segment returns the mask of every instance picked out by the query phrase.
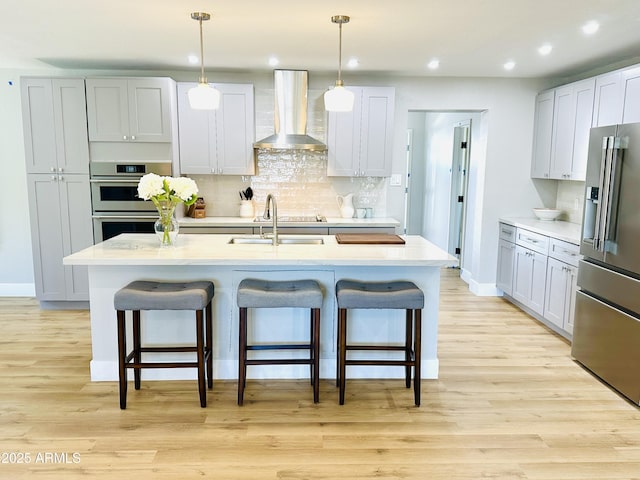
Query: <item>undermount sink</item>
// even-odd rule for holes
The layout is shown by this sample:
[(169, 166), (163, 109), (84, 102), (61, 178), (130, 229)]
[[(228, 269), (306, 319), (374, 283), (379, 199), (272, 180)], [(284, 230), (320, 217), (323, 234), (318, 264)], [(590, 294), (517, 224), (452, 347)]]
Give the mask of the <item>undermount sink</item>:
[[(285, 244), (292, 245), (290, 244), (313, 245), (321, 245), (325, 243), (322, 238), (308, 236), (302, 237), (286, 237), (280, 236), (278, 239), (278, 244)], [(272, 238), (249, 236), (244, 236), (242, 237), (233, 237), (229, 240), (228, 244), (272, 244)]]

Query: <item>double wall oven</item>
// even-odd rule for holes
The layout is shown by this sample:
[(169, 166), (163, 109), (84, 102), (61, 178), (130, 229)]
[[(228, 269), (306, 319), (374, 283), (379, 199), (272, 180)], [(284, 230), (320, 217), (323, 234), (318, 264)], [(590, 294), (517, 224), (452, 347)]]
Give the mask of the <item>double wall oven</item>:
[(154, 204), (150, 201), (145, 201), (137, 197), (137, 186), (141, 177), (148, 173), (153, 173), (163, 176), (171, 176), (171, 162), (149, 162), (145, 163), (137, 162), (126, 163), (112, 162), (91, 162), (90, 167), (90, 176), (93, 226), (95, 244), (122, 233), (153, 233), (153, 226), (158, 217)]

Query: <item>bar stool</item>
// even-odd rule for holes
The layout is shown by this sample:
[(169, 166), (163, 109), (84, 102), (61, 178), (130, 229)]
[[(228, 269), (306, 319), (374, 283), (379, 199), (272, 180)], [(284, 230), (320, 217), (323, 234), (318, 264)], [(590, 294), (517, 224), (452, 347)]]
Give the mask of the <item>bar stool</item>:
[[(269, 281), (249, 278), (241, 281), (237, 291), (237, 302), (239, 309), (239, 368), (238, 391), (238, 405), (243, 405), (244, 393), (246, 382), (246, 370), (248, 365), (310, 364), (310, 374), (313, 391), (314, 403), (319, 402), (319, 355), (320, 333), (320, 309), (323, 299), (323, 294), (318, 282), (311, 280), (279, 281)], [(310, 338), (309, 343), (299, 344), (275, 344), (247, 345), (247, 316), (248, 308), (310, 308)], [(300, 349), (309, 350), (309, 358), (261, 359), (247, 359), (247, 352), (253, 350), (298, 350)]]
[[(337, 384), (339, 388), (339, 404), (344, 405), (346, 381), (345, 374), (347, 365), (397, 365), (405, 367), (405, 379), (406, 387), (410, 389), (411, 379), (411, 367), (414, 367), (414, 398), (416, 407), (420, 405), (421, 326), (421, 313), (424, 306), (424, 293), (414, 283), (407, 281), (379, 282), (367, 282), (347, 280), (339, 280), (336, 284), (336, 293), (338, 308), (337, 365)], [(406, 309), (405, 334), (405, 340), (404, 345), (383, 345), (379, 344), (367, 345), (358, 344), (354, 345), (347, 343), (347, 309)], [(378, 351), (403, 351), (405, 355), (403, 360), (378, 359), (374, 360), (366, 359), (347, 359), (347, 350)], [(412, 319), (414, 324), (412, 329)]]
[[(214, 295), (214, 284), (209, 281), (175, 282), (135, 281), (120, 289), (114, 296), (114, 306), (117, 312), (119, 375), (120, 408), (125, 410), (127, 395), (127, 368), (134, 369), (134, 385), (136, 390), (140, 390), (140, 370), (144, 368), (198, 368), (198, 384), (201, 408), (206, 406), (205, 371), (205, 361), (208, 389), (213, 387), (212, 340), (212, 307), (211, 302)], [(194, 310), (196, 321), (196, 346), (186, 346), (142, 347), (140, 337), (141, 310)], [(143, 353), (152, 353), (196, 352), (197, 362), (143, 362), (141, 357)], [(128, 309), (133, 312), (133, 347), (130, 353), (126, 354), (126, 336), (125, 313)], [(203, 320), (203, 312), (206, 308), (206, 329)]]

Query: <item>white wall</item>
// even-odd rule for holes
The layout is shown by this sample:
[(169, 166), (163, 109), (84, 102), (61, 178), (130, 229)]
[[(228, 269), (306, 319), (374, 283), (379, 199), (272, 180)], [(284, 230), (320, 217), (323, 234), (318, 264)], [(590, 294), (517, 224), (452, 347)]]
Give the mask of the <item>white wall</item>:
[[(477, 170), (469, 174), (477, 176), (478, 188), (474, 202), (479, 211), (474, 214), (474, 227), (471, 231), (474, 250), (467, 273), (473, 290), (482, 291), (483, 286), (494, 284), (497, 247), (497, 222), (501, 215), (527, 215), (532, 205), (540, 203), (540, 195), (529, 177), (534, 111), (534, 99), (537, 92), (548, 86), (549, 82), (524, 79), (458, 78), (369, 77), (346, 74), (345, 83), (353, 85), (383, 85), (396, 87), (396, 101), (393, 164), (392, 171), (405, 178), (406, 162), (405, 144), (409, 110), (487, 110), (482, 119), (486, 121), (486, 165), (477, 165)], [(0, 287), (0, 295), (18, 294), (33, 282), (22, 133), (19, 99), (19, 76), (28, 74), (51, 75), (168, 75), (179, 81), (194, 80), (198, 72), (97, 72), (52, 70), (33, 72), (1, 71), (0, 125), (3, 185), (10, 190), (0, 207), (2, 226), (0, 232)], [(260, 89), (272, 89), (272, 74), (268, 72), (256, 74), (240, 74), (207, 72), (210, 81), (255, 83), (257, 97)], [(404, 217), (404, 181), (402, 186), (388, 187), (386, 215), (400, 219)], [(310, 72), (310, 89), (322, 89), (332, 85), (335, 79), (333, 75), (321, 75)], [(260, 108), (257, 104), (257, 124), (264, 125)], [(311, 118), (310, 123), (323, 122), (323, 118)], [(8, 87), (8, 80), (14, 81), (14, 86)], [(259, 137), (264, 133), (257, 130), (255, 134)]]

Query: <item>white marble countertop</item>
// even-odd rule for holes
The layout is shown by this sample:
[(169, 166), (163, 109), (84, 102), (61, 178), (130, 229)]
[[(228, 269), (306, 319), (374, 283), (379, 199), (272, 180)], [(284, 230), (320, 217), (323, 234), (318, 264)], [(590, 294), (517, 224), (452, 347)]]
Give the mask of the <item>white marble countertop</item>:
[[(228, 244), (230, 238), (244, 235), (214, 234), (192, 234), (179, 236), (174, 247), (160, 248), (158, 238), (153, 234), (122, 234), (108, 240), (75, 253), (64, 258), (64, 265), (224, 265), (285, 266), (289, 265), (304, 266), (331, 265), (352, 266), (430, 266), (443, 267), (456, 266), (458, 262), (456, 258), (419, 236), (413, 235), (404, 236), (406, 243), (402, 245), (386, 245), (382, 244), (370, 245), (350, 245), (338, 244), (334, 235), (305, 236), (323, 238), (324, 245), (283, 244), (275, 246), (268, 244)], [(296, 235), (281, 235), (280, 237), (296, 237)]]
[[(360, 227), (364, 226), (379, 227), (396, 227), (400, 225), (399, 221), (393, 218), (365, 218), (361, 219), (353, 218), (327, 217), (325, 222), (319, 222), (315, 221), (307, 222), (278, 220), (278, 226), (297, 226), (304, 227), (315, 226), (320, 227), (349, 226)], [(207, 217), (198, 219), (189, 217), (178, 218), (179, 225), (188, 227), (192, 226), (213, 227), (232, 227), (245, 226), (249, 227), (270, 224), (270, 221), (258, 222), (254, 221), (254, 217), (247, 218), (243, 217)]]
[(563, 221), (544, 221), (536, 218), (522, 217), (506, 217), (498, 219), (499, 221), (516, 227), (522, 228), (544, 235), (562, 240), (576, 245), (580, 245), (581, 235), (581, 225)]

